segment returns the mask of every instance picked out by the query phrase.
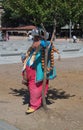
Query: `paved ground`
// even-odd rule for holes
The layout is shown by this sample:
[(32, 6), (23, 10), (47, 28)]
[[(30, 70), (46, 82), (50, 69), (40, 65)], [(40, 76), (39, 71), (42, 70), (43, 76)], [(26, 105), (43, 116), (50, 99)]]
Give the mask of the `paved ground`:
[[(57, 73), (57, 78), (56, 78), (49, 83), (48, 99), (47, 101), (48, 111), (45, 111), (42, 107), (37, 111), (29, 115), (25, 115), (25, 111), (26, 111), (29, 99), (29, 94), (26, 87), (21, 82), (21, 78), (22, 80), (21, 74), (22, 64), (19, 63), (15, 64), (11, 64), (16, 62), (20, 62), (20, 56), (1, 56), (3, 54), (7, 54), (12, 53), (12, 54), (16, 53), (25, 52), (27, 47), (29, 46), (30, 41), (27, 42), (27, 39), (10, 39), (10, 41), (6, 42), (0, 42), (0, 71), (0, 130), (51, 130), (83, 130), (83, 58), (82, 53), (83, 55), (83, 43), (81, 42), (75, 43), (77, 44), (70, 43), (67, 41), (63, 39), (59, 40), (56, 41), (56, 47), (60, 50), (61, 54), (61, 56), (66, 58), (61, 58), (61, 60), (60, 61), (56, 60), (55, 65), (56, 65)], [(68, 58), (68, 56), (70, 57), (70, 56), (74, 57), (74, 58)], [(70, 51), (74, 49), (78, 51)], [(80, 57), (79, 58), (75, 58), (76, 57)], [(54, 57), (57, 58), (57, 56)]]
[(83, 130), (83, 57), (81, 57), (77, 58), (61, 59), (59, 62), (57, 59), (55, 63), (57, 71), (57, 76), (54, 80), (50, 81), (48, 94), (48, 98), (47, 105), (49, 109), (48, 111), (44, 111), (44, 110), (45, 109), (41, 108), (35, 112), (29, 115), (25, 115), (25, 111), (26, 111), (29, 99), (29, 97), (26, 86), (24, 86), (21, 82), (21, 78), (22, 80), (21, 74), (22, 64), (8, 64), (0, 65), (0, 119), (5, 122), (9, 124), (14, 126), (20, 130), (69, 130)]
[[(14, 37), (16, 38), (10, 38), (10, 40), (5, 42), (0, 41), (0, 64), (16, 63), (21, 62), (20, 57), (21, 53), (26, 53), (27, 49), (28, 49), (32, 42), (33, 41), (29, 41), (27, 37), (16, 37), (18, 38)], [(61, 57), (64, 58), (78, 57), (83, 56), (83, 42), (78, 40), (78, 42), (76, 43), (69, 42), (69, 38), (68, 40), (64, 39), (56, 39), (56, 43), (55, 41), (54, 43), (57, 49), (59, 49), (60, 53), (61, 53)], [(59, 56), (55, 54), (55, 58), (56, 58)]]

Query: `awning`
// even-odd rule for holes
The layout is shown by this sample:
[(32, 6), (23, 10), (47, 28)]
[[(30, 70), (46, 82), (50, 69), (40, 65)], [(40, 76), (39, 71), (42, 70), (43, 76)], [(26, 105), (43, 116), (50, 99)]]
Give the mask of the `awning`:
[(30, 25), (29, 26), (25, 26), (13, 27), (2, 27), (1, 26), (0, 31), (6, 31), (15, 30), (19, 30), (22, 31), (20, 30), (24, 31), (28, 31), (34, 29), (36, 29), (36, 26)]

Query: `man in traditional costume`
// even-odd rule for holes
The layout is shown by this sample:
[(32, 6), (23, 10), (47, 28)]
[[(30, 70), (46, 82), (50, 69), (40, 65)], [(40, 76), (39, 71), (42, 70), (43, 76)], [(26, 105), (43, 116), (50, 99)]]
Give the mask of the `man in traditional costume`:
[(48, 91), (48, 84), (50, 79), (54, 79), (56, 76), (56, 69), (54, 65), (54, 52), (55, 50), (58, 54), (59, 53), (54, 47), (52, 43), (49, 42), (51, 41), (44, 40), (44, 39), (39, 32), (39, 30), (32, 30), (33, 42), (32, 46), (29, 49), (26, 54), (26, 59), (24, 61), (23, 72), (23, 76), (25, 72), (26, 73), (25, 76), (26, 74), (26, 79), (28, 82), (28, 88), (30, 95), (30, 101), (29, 106), (26, 112), (26, 114), (29, 114), (35, 111), (39, 108), (41, 107), (42, 101), (42, 91), (44, 75), (44, 71), (45, 57), (44, 58), (45, 54), (45, 47), (48, 47), (48, 53), (47, 70), (47, 76), (45, 90), (44, 95), (45, 93), (45, 97)]

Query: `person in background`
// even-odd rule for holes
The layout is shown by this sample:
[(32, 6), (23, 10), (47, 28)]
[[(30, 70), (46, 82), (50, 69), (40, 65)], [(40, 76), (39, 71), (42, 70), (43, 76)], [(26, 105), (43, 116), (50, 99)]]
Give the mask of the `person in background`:
[(74, 34), (73, 36), (73, 43), (76, 43), (77, 42), (77, 38)]

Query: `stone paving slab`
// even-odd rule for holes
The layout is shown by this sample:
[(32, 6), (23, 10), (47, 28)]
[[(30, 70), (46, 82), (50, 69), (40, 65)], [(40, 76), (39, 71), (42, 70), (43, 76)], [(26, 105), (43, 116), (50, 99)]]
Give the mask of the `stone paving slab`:
[(0, 130), (20, 130), (18, 129), (4, 121), (0, 120)]
[[(11, 40), (4, 42), (0, 42), (0, 64), (4, 64), (17, 63), (21, 62), (21, 55), (22, 53), (26, 53), (27, 49), (31, 46), (32, 42), (33, 41), (29, 41), (26, 39), (22, 39), (24, 40)], [(56, 41), (54, 43), (55, 47), (59, 50), (61, 57), (62, 58), (71, 58), (83, 56), (83, 42), (73, 43), (69, 43), (69, 41), (67, 40), (60, 40), (56, 39)], [(57, 56), (59, 55), (55, 54), (54, 53), (55, 59), (59, 57)]]

